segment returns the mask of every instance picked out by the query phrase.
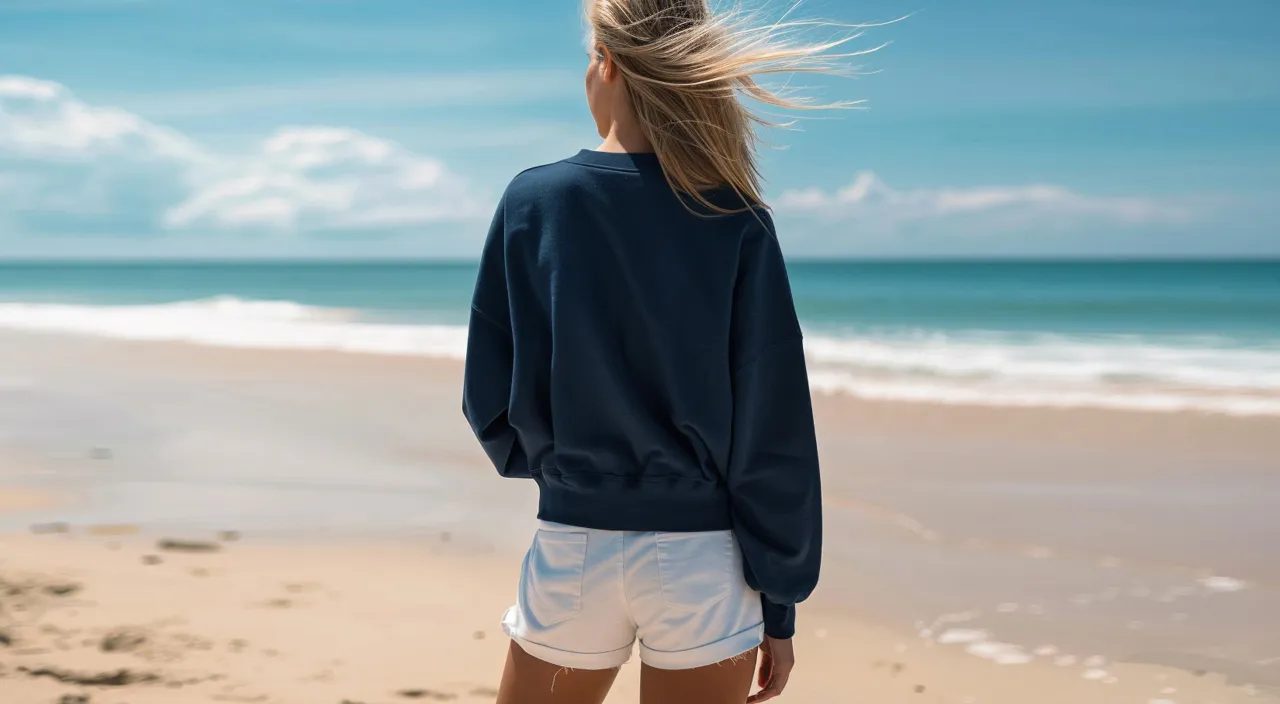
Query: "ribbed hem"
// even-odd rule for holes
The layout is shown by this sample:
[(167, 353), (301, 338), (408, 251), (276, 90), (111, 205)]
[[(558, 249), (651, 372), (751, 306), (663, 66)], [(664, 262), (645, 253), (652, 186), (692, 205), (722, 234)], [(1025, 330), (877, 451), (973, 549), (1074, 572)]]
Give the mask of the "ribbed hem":
[(567, 482), (557, 471), (546, 469), (534, 473), (540, 489), (538, 519), (583, 528), (623, 531), (700, 532), (732, 529), (728, 491), (708, 483), (683, 480), (633, 482), (620, 479), (594, 477), (594, 485), (580, 486)]
[(660, 651), (645, 647), (642, 641), (640, 645), (640, 655), (642, 662), (651, 667), (664, 670), (686, 670), (709, 666), (748, 652), (760, 645), (763, 639), (763, 624), (759, 624), (722, 639), (706, 645), (680, 651)]

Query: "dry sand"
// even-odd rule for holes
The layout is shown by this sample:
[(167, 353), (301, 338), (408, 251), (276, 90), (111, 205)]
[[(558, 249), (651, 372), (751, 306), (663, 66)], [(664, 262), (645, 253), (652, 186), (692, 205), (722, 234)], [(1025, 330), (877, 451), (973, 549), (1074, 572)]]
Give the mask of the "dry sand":
[[(94, 704), (193, 704), (199, 702), (255, 702), (289, 704), (391, 703), (416, 701), (492, 701), (506, 642), (495, 623), (510, 599), (517, 562), (474, 553), (454, 540), (412, 544), (316, 545), (220, 543), (216, 552), (172, 552), (145, 538), (94, 537), (77, 528), (65, 535), (0, 537), (0, 702), (7, 704), (53, 704), (78, 694)], [(797, 641), (800, 665), (786, 702), (1056, 704), (1171, 701), (1192, 704), (1266, 701), (1219, 678), (1152, 666), (1098, 664), (1096, 680), (1045, 661), (1016, 668), (994, 666), (955, 650), (926, 644), (840, 617), (810, 610), (805, 616), (810, 629)], [(635, 701), (638, 669), (634, 661), (626, 667), (609, 702)]]

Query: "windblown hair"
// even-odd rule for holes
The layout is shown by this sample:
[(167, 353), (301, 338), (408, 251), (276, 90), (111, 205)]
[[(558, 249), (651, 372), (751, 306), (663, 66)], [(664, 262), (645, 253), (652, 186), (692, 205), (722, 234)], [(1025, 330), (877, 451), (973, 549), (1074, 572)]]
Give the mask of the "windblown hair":
[[(705, 0), (584, 0), (591, 47), (602, 46), (610, 52), (619, 69), (642, 130), (651, 143), (673, 190), (715, 213), (736, 212), (764, 205), (756, 152), (760, 142), (756, 126), (778, 127), (789, 123), (773, 123), (747, 106), (746, 99), (781, 109), (804, 110), (854, 106), (849, 102), (823, 104), (760, 86), (755, 77), (767, 74), (821, 73), (850, 74), (844, 60), (876, 49), (841, 54), (831, 51), (860, 35), (860, 29), (809, 20), (754, 22), (756, 15), (737, 9), (714, 14)], [(730, 188), (743, 202), (742, 208), (728, 209), (707, 199), (706, 190)], [(826, 42), (810, 43), (798, 41), (798, 34), (817, 29), (848, 30)]]

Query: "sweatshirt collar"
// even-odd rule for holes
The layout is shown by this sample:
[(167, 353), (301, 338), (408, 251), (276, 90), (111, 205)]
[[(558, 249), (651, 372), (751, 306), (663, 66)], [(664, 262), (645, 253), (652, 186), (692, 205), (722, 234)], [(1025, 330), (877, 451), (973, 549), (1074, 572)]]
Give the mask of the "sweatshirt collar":
[(631, 171), (641, 171), (660, 167), (659, 159), (655, 153), (633, 153), (605, 152), (583, 149), (576, 156), (569, 158), (571, 162), (583, 165)]

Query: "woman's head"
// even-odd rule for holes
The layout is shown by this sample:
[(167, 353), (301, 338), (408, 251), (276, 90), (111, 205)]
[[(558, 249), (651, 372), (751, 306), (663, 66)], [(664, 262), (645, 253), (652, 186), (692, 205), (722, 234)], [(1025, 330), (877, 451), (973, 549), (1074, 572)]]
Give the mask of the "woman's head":
[(773, 125), (750, 110), (743, 98), (778, 107), (796, 109), (845, 106), (849, 104), (816, 105), (802, 98), (787, 97), (759, 85), (754, 78), (761, 74), (807, 72), (841, 73), (840, 60), (854, 54), (830, 55), (830, 50), (859, 35), (852, 32), (829, 42), (806, 44), (793, 41), (799, 32), (827, 26), (814, 22), (797, 21), (753, 25), (743, 12), (713, 13), (705, 0), (585, 0), (591, 58), (586, 81), (588, 101), (602, 138), (621, 124), (638, 129), (659, 157), (671, 187), (713, 210), (724, 212), (704, 199), (702, 192), (715, 188), (732, 188), (749, 205), (763, 204), (756, 154), (755, 125)]

